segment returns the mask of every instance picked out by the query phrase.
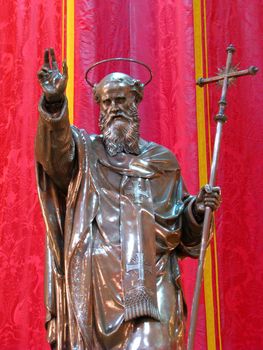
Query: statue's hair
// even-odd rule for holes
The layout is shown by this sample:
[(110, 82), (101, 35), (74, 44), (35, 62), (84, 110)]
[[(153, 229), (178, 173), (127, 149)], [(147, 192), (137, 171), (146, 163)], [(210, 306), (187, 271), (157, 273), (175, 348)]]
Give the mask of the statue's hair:
[(131, 91), (134, 92), (136, 98), (136, 102), (138, 103), (142, 101), (143, 96), (144, 84), (141, 83), (140, 80), (135, 79), (128, 75), (127, 74), (115, 72), (108, 75), (101, 80), (98, 84), (94, 85), (93, 92), (96, 103), (100, 103), (102, 89), (111, 84), (117, 84), (124, 87), (129, 86)]

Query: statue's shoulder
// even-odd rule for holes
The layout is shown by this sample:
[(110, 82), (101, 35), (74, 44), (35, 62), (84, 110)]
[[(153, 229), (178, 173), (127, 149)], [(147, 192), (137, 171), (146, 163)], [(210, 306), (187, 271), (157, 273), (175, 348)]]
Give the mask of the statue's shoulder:
[(171, 150), (164, 146), (160, 144), (153, 142), (148, 142), (149, 146), (150, 147), (154, 148), (157, 152), (158, 149), (158, 151), (162, 151), (164, 153), (173, 157), (175, 157), (174, 153)]
[(153, 155), (164, 157), (166, 157), (170, 159), (173, 159), (177, 161), (176, 158), (175, 154), (169, 149), (162, 145), (151, 141), (146, 141), (142, 139), (140, 139), (140, 144), (141, 142), (144, 146), (144, 152), (149, 152)]
[(94, 134), (90, 134), (84, 129), (79, 128), (74, 125), (71, 125), (71, 129), (72, 129), (73, 136), (77, 137), (81, 137), (83, 139), (87, 139), (92, 142), (97, 141), (95, 140), (101, 139), (101, 135)]
[(93, 142), (102, 142), (102, 136), (101, 134), (97, 135), (99, 134), (91, 134), (89, 135), (91, 142), (95, 143)]
[(162, 145), (150, 141), (150, 142), (140, 139), (140, 144), (143, 144), (144, 146), (141, 154), (143, 158), (147, 158), (155, 162), (160, 162), (167, 165), (169, 164), (169, 167), (178, 169), (179, 168), (180, 168), (179, 164), (175, 155), (172, 151)]

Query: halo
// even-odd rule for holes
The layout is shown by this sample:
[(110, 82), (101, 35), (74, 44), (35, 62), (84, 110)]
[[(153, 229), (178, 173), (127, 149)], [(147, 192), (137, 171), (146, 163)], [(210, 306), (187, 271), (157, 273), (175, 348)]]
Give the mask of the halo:
[(141, 65), (148, 70), (149, 74), (149, 79), (144, 83), (142, 84), (145, 86), (151, 82), (152, 78), (152, 72), (149, 66), (142, 62), (131, 58), (108, 58), (110, 59), (105, 59), (98, 62), (97, 62), (91, 66), (90, 66), (86, 72), (85, 77), (86, 82), (94, 89), (95, 83), (92, 83), (88, 78), (88, 76), (89, 72), (97, 66), (111, 61), (127, 61)]

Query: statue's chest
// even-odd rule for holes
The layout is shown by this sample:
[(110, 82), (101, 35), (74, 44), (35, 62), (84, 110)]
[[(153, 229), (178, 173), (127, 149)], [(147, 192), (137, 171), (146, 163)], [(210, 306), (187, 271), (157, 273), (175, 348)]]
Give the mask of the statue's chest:
[[(105, 241), (114, 244), (120, 244), (120, 232), (123, 214), (123, 201), (130, 203), (132, 203), (132, 207), (136, 209), (135, 211), (125, 212), (125, 218), (131, 221), (131, 226), (138, 208), (138, 212), (142, 208), (148, 208), (151, 201), (151, 191), (149, 181), (139, 177), (131, 177), (127, 175), (122, 175), (113, 171), (107, 167), (101, 165), (99, 169), (97, 180), (97, 189), (99, 193), (99, 207), (96, 220), (101, 238)], [(128, 217), (130, 213), (131, 218)]]

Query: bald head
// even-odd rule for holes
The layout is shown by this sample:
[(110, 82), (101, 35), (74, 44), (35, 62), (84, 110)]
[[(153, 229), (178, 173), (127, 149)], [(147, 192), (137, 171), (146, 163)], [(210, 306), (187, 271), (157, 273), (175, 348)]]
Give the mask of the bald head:
[(119, 92), (123, 95), (124, 93), (126, 97), (133, 95), (137, 104), (142, 100), (143, 94), (144, 85), (139, 81), (124, 73), (114, 72), (104, 77), (99, 83), (95, 85), (93, 90), (95, 99), (97, 103), (101, 103), (101, 101), (105, 96), (107, 94), (112, 91)]

